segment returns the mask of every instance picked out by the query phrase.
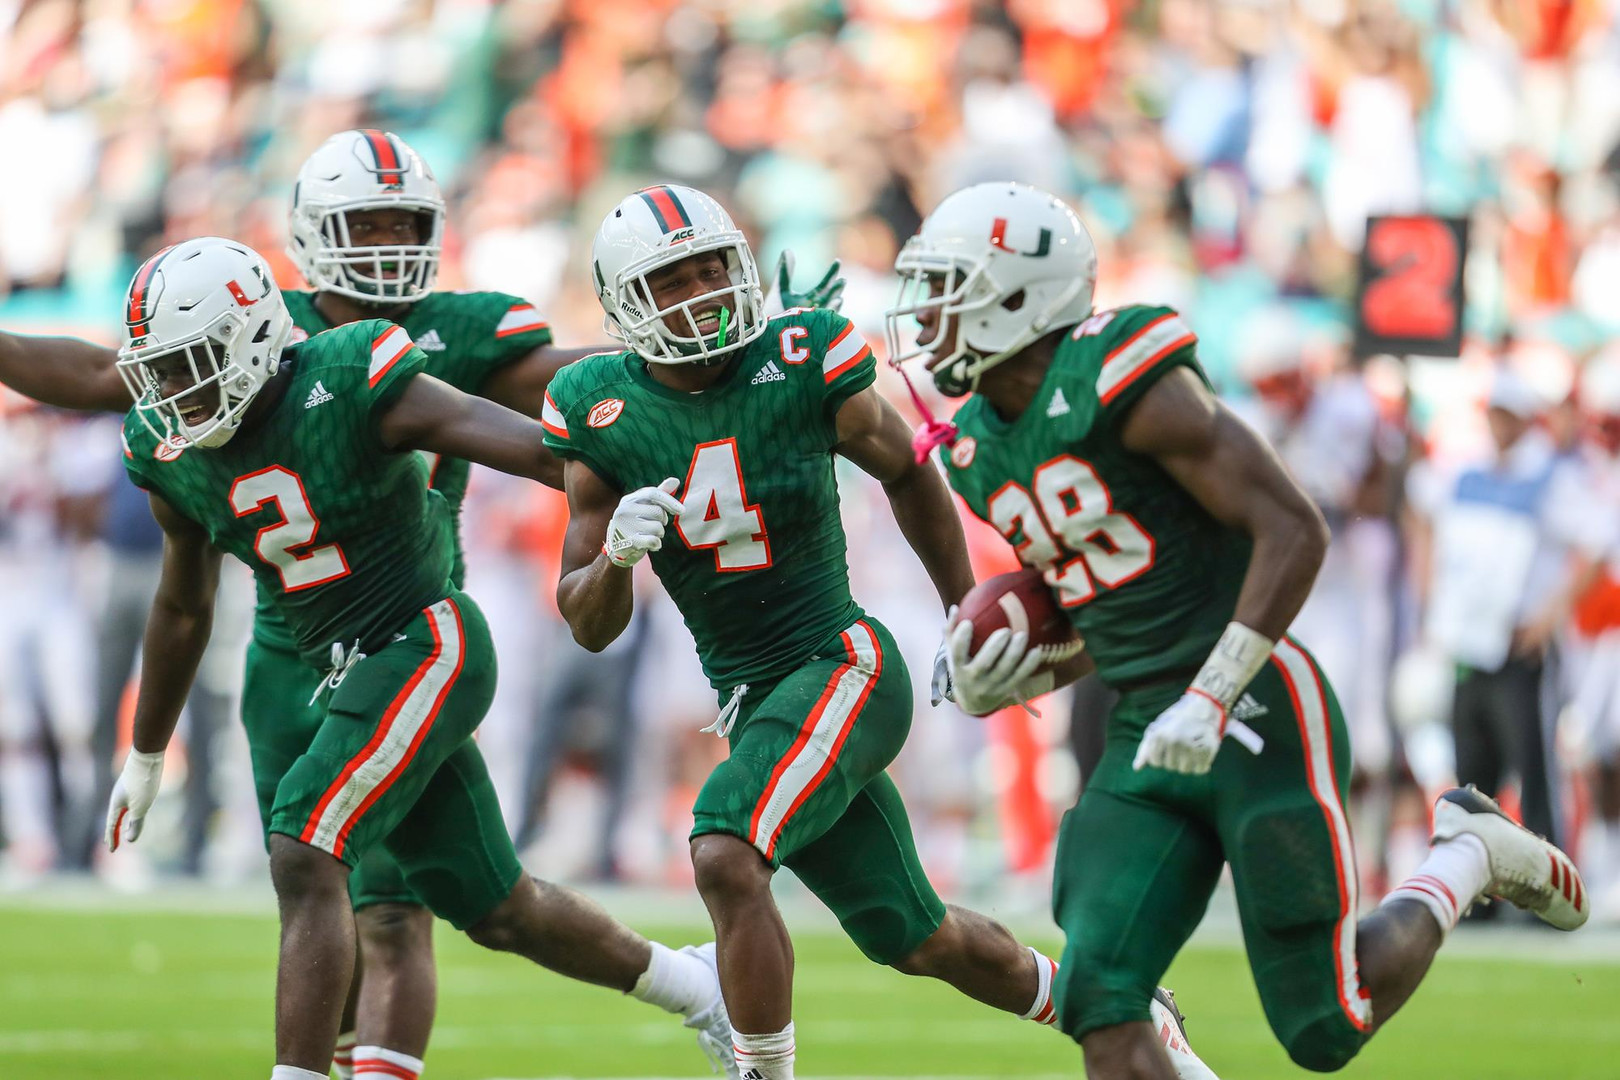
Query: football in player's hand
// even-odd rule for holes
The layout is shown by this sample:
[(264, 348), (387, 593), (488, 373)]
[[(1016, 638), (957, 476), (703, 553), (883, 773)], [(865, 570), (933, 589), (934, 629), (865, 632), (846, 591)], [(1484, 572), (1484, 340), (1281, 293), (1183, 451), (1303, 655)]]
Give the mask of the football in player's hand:
[(975, 655), (992, 632), (1003, 627), (1027, 633), (1031, 647), (1041, 649), (1045, 656), (1043, 668), (1071, 659), (1083, 650), (1084, 644), (1039, 571), (1031, 567), (989, 577), (968, 592), (959, 605), (957, 618), (969, 620), (974, 624), (970, 652)]

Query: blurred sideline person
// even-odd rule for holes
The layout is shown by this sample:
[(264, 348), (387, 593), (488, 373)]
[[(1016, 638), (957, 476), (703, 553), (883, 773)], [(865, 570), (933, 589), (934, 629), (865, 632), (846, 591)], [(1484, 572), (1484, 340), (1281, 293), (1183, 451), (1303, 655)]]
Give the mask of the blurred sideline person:
[(11, 412), (0, 425), (0, 594), (6, 598), (6, 617), (0, 621), (0, 802), (11, 870), (26, 878), (45, 873), (61, 862), (74, 863), (76, 816), (92, 797), (93, 767), (89, 745), (94, 720), (90, 689), (93, 660), (92, 592), (97, 558), (95, 547), (98, 459), (116, 450), (108, 432), (83, 419), (40, 408)]
[[(1619, 542), (1576, 572), (1576, 598), (1568, 647), (1573, 697), (1560, 719), (1558, 746), (1572, 768), (1587, 775), (1594, 797), (1592, 815), (1579, 839), (1582, 865), (1595, 895), (1595, 917), (1606, 922), (1620, 921), (1620, 546)], [(1589, 512), (1620, 518), (1620, 347), (1610, 346), (1591, 361), (1581, 376), (1578, 399), (1582, 422), (1583, 459), (1587, 469)]]
[(1492, 380), (1486, 410), (1491, 443), (1479, 459), (1446, 471), (1429, 464), (1412, 470), (1407, 493), (1415, 516), (1413, 570), (1427, 586), (1424, 598), (1424, 634), (1461, 667), (1452, 713), (1457, 779), (1496, 794), (1510, 778), (1517, 778), (1523, 820), (1529, 829), (1556, 840), (1563, 833), (1555, 782), (1557, 762), (1553, 749), (1555, 638), (1569, 618), (1580, 584), (1574, 557), (1597, 562), (1612, 543), (1617, 523), (1593, 512), (1582, 469), (1575, 461), (1559, 455), (1547, 433), (1535, 425), (1545, 406), (1536, 390), (1510, 368), (1501, 368)]
[[(1590, 911), (1566, 855), (1511, 821), (1475, 789), (1450, 790), (1437, 803), (1434, 848), (1420, 870), (1359, 923), (1354, 858), (1345, 811), (1349, 774), (1346, 724), (1320, 666), (1285, 632), (1308, 593), (1328, 543), (1322, 515), (1265, 444), (1215, 398), (1196, 356), (1196, 336), (1172, 309), (1140, 305), (1093, 311), (1097, 253), (1078, 217), (1055, 195), (1006, 181), (958, 190), (933, 210), (896, 260), (903, 287), (889, 318), (892, 362), (923, 356), (937, 387), (968, 400), (956, 414), (956, 431), (928, 425), (943, 444), (949, 481), (977, 515), (997, 526), (1025, 564), (1042, 568), (1103, 679), (1121, 691), (1098, 772), (1062, 825), (1053, 905), (1067, 938), (1057, 999), (1060, 1027), (1080, 1043), (1093, 1080), (1167, 1080), (1177, 1072), (1151, 1021), (1152, 989), (1203, 917), (1224, 865), (1231, 867), (1250, 966), (1272, 1031), (1298, 1065), (1323, 1072), (1343, 1067), (1413, 993), (1461, 911), (1485, 893), (1505, 896), (1565, 930), (1581, 926)], [(997, 629), (971, 654), (972, 623), (948, 619), (945, 646), (955, 700), (976, 715), (1034, 696), (1075, 675), (1048, 669), (1026, 633)], [(902, 347), (902, 319), (921, 324), (915, 348)]]

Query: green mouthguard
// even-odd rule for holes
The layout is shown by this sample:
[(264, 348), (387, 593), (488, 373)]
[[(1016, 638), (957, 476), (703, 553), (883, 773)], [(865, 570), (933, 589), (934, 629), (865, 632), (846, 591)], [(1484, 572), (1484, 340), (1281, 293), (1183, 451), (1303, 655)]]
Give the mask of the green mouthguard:
[(729, 309), (722, 307), (719, 313), (719, 327), (716, 345), (717, 348), (725, 347), (729, 323)]

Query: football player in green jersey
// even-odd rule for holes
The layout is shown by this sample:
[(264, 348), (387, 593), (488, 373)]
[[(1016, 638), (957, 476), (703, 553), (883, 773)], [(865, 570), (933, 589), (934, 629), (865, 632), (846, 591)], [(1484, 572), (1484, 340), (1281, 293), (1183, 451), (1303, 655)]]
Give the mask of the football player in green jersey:
[(842, 454), (882, 483), (900, 526), (947, 605), (972, 585), (960, 523), (937, 469), (913, 457), (906, 424), (876, 391), (873, 354), (849, 321), (831, 312), (797, 308), (766, 319), (748, 242), (716, 201), (690, 188), (665, 184), (632, 194), (607, 216), (593, 246), (593, 275), (610, 327), (629, 349), (587, 358), (557, 374), (542, 415), (549, 446), (564, 460), (570, 514), (557, 601), (577, 640), (599, 651), (625, 629), (632, 611), (632, 567), (645, 555), (682, 613), (722, 708), (713, 728), (731, 747), (696, 797), (691, 849), (697, 885), (716, 927), (720, 978), (733, 1021), (738, 1071), (761, 1080), (793, 1077), (792, 946), (769, 889), (776, 868), (787, 865), (834, 913), (865, 956), (908, 973), (938, 977), (983, 1002), (1046, 1023), (1054, 1013), (1049, 990), (1055, 965), (988, 918), (941, 902), (921, 869), (902, 802), (885, 769), (903, 744), (911, 721), (910, 679), (893, 638), (851, 598), (833, 458)]
[[(125, 422), (126, 469), (147, 490), (166, 537), (163, 570), (146, 637), (131, 753), (109, 803), (106, 834), (110, 848), (136, 839), (157, 792), (165, 749), (208, 635), (219, 560), (226, 552), (242, 560), (269, 587), (306, 663), (325, 668), (322, 723), (277, 784), (270, 824), (271, 867), (283, 921), (277, 992), (277, 1063), (271, 1080), (307, 1080), (328, 1074), (356, 950), (347, 878), (368, 851), (385, 845), (414, 895), (481, 945), (517, 953), (573, 977), (617, 988), (686, 1016), (707, 1048), (726, 1060), (730, 1037), (710, 950), (670, 951), (639, 937), (582, 897), (523, 875), (472, 735), (493, 694), (495, 658), (477, 605), (450, 582), (454, 547), (443, 497), (428, 487), (421, 451), (469, 460), (518, 475), (554, 479), (556, 466), (537, 423), (424, 374), (426, 357), (403, 328), (380, 319), (355, 322), (289, 347), (293, 324), (261, 258), (233, 241), (205, 238), (176, 245), (149, 259), (132, 282), (126, 307), (128, 340), (117, 362), (136, 402)], [(418, 1070), (384, 1056), (369, 1071), (390, 1076)]]
[[(282, 292), (295, 325), (294, 340), (363, 319), (385, 318), (403, 327), (427, 355), (429, 373), (466, 393), (488, 398), (532, 417), (540, 414), (546, 385), (559, 367), (601, 348), (565, 349), (554, 346), (549, 328), (531, 304), (505, 293), (436, 291), (445, 203), (427, 164), (397, 134), (362, 128), (333, 135), (305, 161), (297, 176), (289, 218), (289, 254), (313, 289)], [(350, 877), (361, 958), (334, 1065), (346, 1080), (357, 1044), (363, 1061), (380, 1051), (394, 1063), (420, 1061), (429, 1038), (437, 1000), (430, 912), (410, 893), (387, 851), (377, 848)], [(314, 693), (324, 674), (302, 661), (270, 591), (261, 582), (244, 683), (242, 710), (266, 840), (277, 782), (312, 737), (325, 714)], [(130, 397), (115, 367), (116, 351), (69, 338), (29, 337), (0, 333), (0, 381), (36, 399), (65, 408), (126, 411)], [(428, 482), (449, 508), (455, 542), (452, 581), (460, 588), (464, 575), (458, 523), (471, 467), (454, 457), (429, 460)], [(842, 287), (836, 262), (807, 294), (790, 290), (791, 255), (784, 255), (776, 270), (777, 300), (835, 307)]]
[[(1581, 926), (1589, 909), (1578, 873), (1560, 850), (1518, 826), (1472, 788), (1449, 791), (1438, 801), (1432, 853), (1417, 873), (1359, 923), (1352, 845), (1344, 811), (1350, 759), (1345, 727), (1331, 688), (1310, 654), (1285, 633), (1313, 583), (1327, 535), (1317, 509), (1260, 439), (1217, 401), (1196, 359), (1194, 332), (1169, 308), (1135, 305), (1093, 313), (1096, 252), (1079, 219), (1056, 197), (1016, 183), (984, 183), (949, 196), (896, 259), (904, 286), (888, 321), (894, 362), (921, 354), (945, 394), (966, 396), (946, 458), (948, 479), (972, 510), (1003, 533), (1025, 564), (1040, 568), (1073, 621), (1101, 678), (1121, 693), (1095, 776), (1061, 826), (1053, 909), (1067, 936), (1057, 995), (1060, 1027), (1083, 1045), (1087, 1076), (1161, 1080), (1174, 1074), (1149, 1022), (1149, 994), (1202, 917), (1225, 862), (1230, 864), (1250, 963), (1269, 1024), (1296, 1063), (1323, 1072), (1343, 1066), (1412, 993), (1460, 912), (1485, 895), (1503, 896), (1563, 930)], [(970, 657), (971, 624), (947, 621), (946, 650), (956, 700), (978, 715), (1052, 687), (1023, 634), (998, 630)], [(914, 317), (921, 327), (915, 348), (905, 346), (903, 322)]]

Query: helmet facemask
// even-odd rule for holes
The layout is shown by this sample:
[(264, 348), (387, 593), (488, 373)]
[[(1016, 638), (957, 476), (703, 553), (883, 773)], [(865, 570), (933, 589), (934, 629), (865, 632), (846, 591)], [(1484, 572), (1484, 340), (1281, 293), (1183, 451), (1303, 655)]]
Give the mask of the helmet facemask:
[[(597, 286), (605, 312), (604, 327), (609, 334), (628, 345), (649, 363), (711, 366), (760, 337), (765, 330), (764, 303), (757, 266), (741, 232), (729, 231), (713, 234), (676, 249), (656, 252), (625, 267), (611, 283), (604, 278), (599, 264), (594, 267)], [(657, 308), (648, 276), (663, 268), (711, 251), (720, 255), (730, 284)], [(719, 306), (719, 317), (706, 310)]]
[[(304, 205), (297, 208), (293, 217), (294, 252), (307, 279), (318, 290), (336, 293), (363, 302), (386, 305), (414, 303), (431, 293), (436, 284), (441, 255), (444, 212), (442, 201), (399, 195), (385, 195), (326, 205)], [(418, 223), (419, 244), (357, 245), (352, 242), (349, 214), (390, 209), (412, 210)]]
[[(291, 325), (289, 320), (277, 334), (274, 321), (248, 317), (245, 313), (226, 312), (192, 337), (142, 346), (127, 344), (120, 350), (116, 367), (135, 400), (135, 413), (154, 436), (170, 446), (212, 448), (222, 446), (234, 436), (249, 405), (276, 368)], [(177, 370), (189, 378), (183, 388), (164, 396), (165, 377)], [(251, 371), (236, 358), (258, 355), (257, 372)], [(257, 340), (246, 341), (251, 326)]]
[[(930, 357), (925, 365), (938, 389), (949, 397), (961, 397), (976, 392), (981, 376), (1054, 329), (1054, 322), (1090, 284), (1076, 278), (1039, 311), (1024, 312), (1029, 296), (1025, 287), (1008, 288), (998, 281), (988, 260), (926, 251), (914, 237), (897, 257), (896, 268), (901, 278), (897, 302), (886, 312), (886, 333), (892, 365), (898, 366), (918, 356)], [(927, 344), (906, 344), (901, 319), (937, 311), (937, 330)], [(995, 349), (978, 348), (968, 340), (976, 328), (1000, 338)], [(938, 350), (939, 343), (953, 340), (952, 348), (941, 354)]]

